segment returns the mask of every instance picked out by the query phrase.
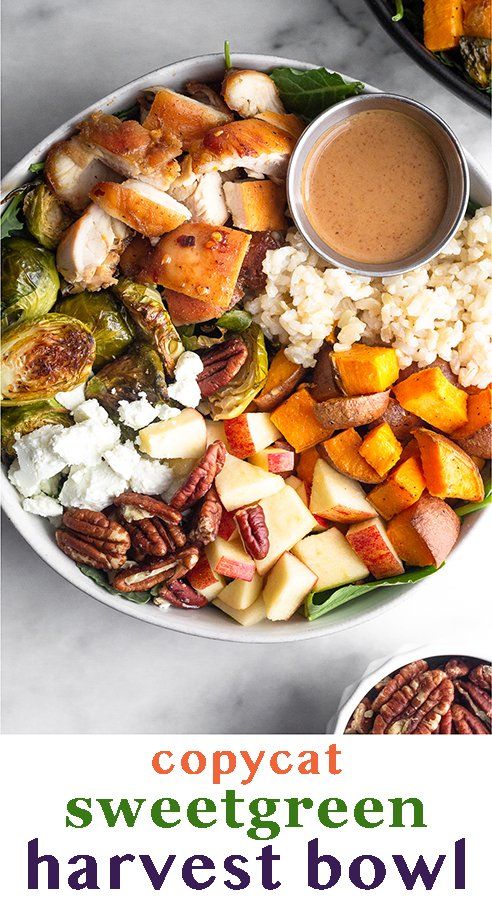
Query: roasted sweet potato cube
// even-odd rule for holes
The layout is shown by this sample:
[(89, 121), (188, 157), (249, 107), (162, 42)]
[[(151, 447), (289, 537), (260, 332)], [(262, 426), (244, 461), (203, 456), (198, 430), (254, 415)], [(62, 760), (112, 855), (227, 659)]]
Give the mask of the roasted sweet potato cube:
[(333, 429), (323, 427), (318, 420), (314, 412), (315, 402), (306, 388), (301, 388), (271, 413), (271, 420), (296, 452), (301, 452), (315, 445), (331, 436)]
[(371, 347), (361, 344), (356, 344), (348, 350), (332, 353), (332, 359), (341, 379), (345, 392), (350, 395), (369, 394), (382, 392), (386, 390), (398, 379), (399, 367), (396, 353), (394, 349), (386, 347)]
[(395, 436), (391, 428), (387, 423), (383, 423), (372, 429), (367, 435), (362, 442), (359, 450), (360, 454), (367, 462), (381, 476), (385, 475), (397, 464), (402, 452), (402, 446)]
[(255, 399), (255, 405), (262, 411), (269, 411), (273, 409), (289, 396), (303, 377), (304, 369), (302, 365), (298, 365), (287, 358), (284, 349), (280, 349), (273, 358), (270, 364), (266, 381), (261, 393)]
[(315, 446), (301, 452), (297, 470), (297, 475), (303, 482), (309, 486), (312, 484), (315, 465), (319, 457), (318, 451)]
[(492, 454), (492, 390), (490, 386), (482, 390), (469, 394), (467, 402), (467, 410), (468, 420), (466, 424), (452, 433), (452, 440), (456, 442), (467, 452), (481, 457), (485, 459), (490, 459)]
[(341, 473), (360, 482), (371, 484), (378, 484), (382, 479), (376, 470), (361, 456), (360, 451), (363, 442), (361, 437), (353, 427), (338, 433), (328, 440), (321, 443), (319, 448), (321, 456), (326, 459)]
[(411, 456), (396, 467), (386, 481), (372, 490), (368, 495), (368, 499), (383, 517), (388, 520), (413, 504), (419, 499), (425, 488), (425, 480), (419, 460), (416, 456)]
[(409, 565), (422, 566), (432, 565), (439, 567), (446, 558), (456, 542), (460, 531), (460, 519), (446, 502), (425, 492), (416, 503), (393, 518), (387, 526), (387, 535), (399, 556)]
[(414, 374), (394, 387), (395, 396), (402, 407), (413, 413), (436, 428), (447, 433), (459, 428), (467, 422), (467, 396), (466, 392), (452, 385), (438, 367), (425, 369)]
[(479, 503), (484, 498), (484, 487), (481, 475), (476, 465), (469, 455), (460, 447), (448, 438), (443, 435), (427, 429), (421, 428), (415, 430), (414, 434), (419, 447), (422, 466), (427, 488), (431, 495), (442, 498), (457, 498)]

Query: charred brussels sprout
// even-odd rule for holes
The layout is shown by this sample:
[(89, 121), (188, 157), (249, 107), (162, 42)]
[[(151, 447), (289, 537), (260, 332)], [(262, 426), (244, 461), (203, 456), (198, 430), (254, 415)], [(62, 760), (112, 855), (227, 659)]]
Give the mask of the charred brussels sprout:
[(121, 400), (132, 401), (139, 399), (140, 392), (145, 392), (150, 403), (155, 404), (163, 401), (166, 396), (166, 382), (162, 362), (157, 353), (150, 347), (143, 345), (137, 345), (116, 360), (106, 365), (88, 382), (85, 392), (86, 399), (95, 398), (106, 408), (108, 412), (116, 414), (118, 410), (118, 404)]
[(63, 232), (71, 223), (72, 219), (65, 211), (53, 193), (46, 184), (42, 183), (27, 193), (24, 201), (23, 210), (27, 226), (31, 234), (44, 248), (53, 249), (57, 246)]
[(465, 68), (470, 78), (479, 86), (484, 89), (490, 88), (491, 82), (491, 41), (489, 38), (467, 37), (460, 38), (459, 47)]
[(176, 363), (184, 348), (179, 335), (163, 303), (159, 292), (151, 286), (136, 283), (126, 278), (121, 278), (113, 289), (116, 295), (121, 301), (137, 325), (143, 339), (152, 344), (164, 363), (167, 372), (172, 375)]
[(1, 438), (2, 450), (9, 456), (14, 455), (13, 446), (17, 435), (25, 435), (43, 426), (48, 425), (60, 424), (66, 427), (73, 424), (70, 413), (54, 400), (47, 400), (16, 407), (8, 407), (2, 411), (1, 424)]
[(248, 355), (244, 363), (227, 387), (208, 398), (213, 420), (220, 420), (234, 418), (242, 413), (261, 390), (265, 382), (268, 372), (268, 358), (263, 334), (259, 326), (253, 324), (246, 330), (242, 332), (241, 337), (248, 349)]
[(86, 291), (64, 300), (58, 304), (57, 309), (60, 313), (76, 318), (85, 324), (93, 335), (96, 342), (96, 353), (94, 363), (95, 370), (121, 355), (133, 340), (134, 334), (125, 312), (107, 290), (94, 293)]
[(47, 250), (21, 237), (14, 237), (5, 241), (2, 247), (2, 314), (1, 319), (2, 329), (25, 320), (45, 315), (52, 307), (56, 300), (60, 284), (53, 254)]
[(86, 380), (91, 370), (95, 354), (95, 341), (90, 331), (82, 322), (64, 315), (53, 313), (43, 317), (38, 317), (8, 328), (3, 335), (2, 358), (2, 406), (13, 406), (52, 398), (57, 392), (70, 390)]

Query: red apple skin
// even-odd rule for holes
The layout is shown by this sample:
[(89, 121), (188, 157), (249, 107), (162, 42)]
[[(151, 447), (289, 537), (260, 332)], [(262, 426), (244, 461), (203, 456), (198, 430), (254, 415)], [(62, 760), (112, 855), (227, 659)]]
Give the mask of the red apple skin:
[(314, 517), (320, 526), (326, 529), (332, 526), (334, 524), (333, 523), (319, 515), (315, 514), (313, 514)]
[(216, 573), (232, 579), (240, 579), (248, 582), (252, 581), (256, 570), (254, 562), (250, 563), (242, 563), (237, 560), (221, 557), (218, 561), (215, 567)]
[(267, 453), (268, 467), (268, 471), (277, 474), (292, 474), (294, 469), (295, 461), (294, 451), (285, 450), (272, 450)]
[(326, 511), (325, 516), (330, 521), (344, 523), (351, 523), (357, 521), (364, 521), (370, 518), (370, 514), (366, 512), (355, 512), (352, 508), (339, 505), (337, 505)]
[(202, 555), (192, 570), (191, 569), (186, 578), (194, 589), (200, 591), (216, 583), (217, 579), (206, 557)]
[(237, 535), (237, 528), (233, 514), (223, 508), (218, 534), (222, 538), (227, 541), (228, 541)]
[(390, 544), (383, 535), (380, 524), (376, 521), (372, 521), (349, 528), (346, 534), (346, 538), (352, 548), (367, 567), (374, 578), (381, 579), (399, 575), (404, 572), (403, 564)]
[(245, 459), (256, 451), (248, 424), (247, 414), (244, 413), (232, 419), (224, 421), (224, 429), (227, 443), (231, 453), (241, 459)]

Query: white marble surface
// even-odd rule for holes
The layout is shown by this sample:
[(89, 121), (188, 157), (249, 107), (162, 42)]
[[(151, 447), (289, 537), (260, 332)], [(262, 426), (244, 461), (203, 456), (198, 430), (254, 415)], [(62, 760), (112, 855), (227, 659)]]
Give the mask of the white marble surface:
[[(360, 677), (370, 660), (396, 652), (404, 644), (416, 644), (448, 637), (458, 653), (461, 640), (480, 644), (490, 630), (490, 604), (485, 605), (485, 527), (480, 527), (476, 541), (467, 541), (443, 572), (408, 596), (403, 606), (365, 626), (325, 639), (273, 647), (219, 644), (168, 632), (117, 614), (69, 586), (37, 557), (7, 521), (3, 528), (3, 728), (5, 732), (300, 733), (320, 732), (335, 709), (345, 684)], [(324, 64), (384, 88), (419, 98), (444, 116), (467, 146), (484, 165), (488, 159), (488, 124), (486, 118), (461, 102), (408, 59), (381, 29), (361, 0), (268, 0), (187, 0), (139, 0), (84, 0), (3, 0), (4, 75), (4, 172), (49, 131), (92, 101), (139, 74), (182, 57), (219, 50), (226, 36), (237, 50), (271, 52)]]

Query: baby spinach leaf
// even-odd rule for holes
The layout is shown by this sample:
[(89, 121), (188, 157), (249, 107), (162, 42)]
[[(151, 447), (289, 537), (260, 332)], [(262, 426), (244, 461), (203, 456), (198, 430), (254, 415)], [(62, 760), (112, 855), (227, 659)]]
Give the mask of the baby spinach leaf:
[(364, 84), (360, 82), (347, 83), (338, 73), (330, 72), (324, 67), (307, 71), (297, 70), (287, 67), (277, 67), (270, 74), (278, 89), (282, 100), (289, 112), (296, 113), (309, 120), (313, 119), (322, 112), (336, 103), (363, 92)]
[(100, 586), (113, 595), (118, 595), (122, 597), (138, 604), (144, 604), (149, 602), (152, 597), (151, 591), (120, 592), (112, 588), (109, 584), (105, 575), (102, 571), (86, 565), (78, 565), (80, 571)]
[(34, 163), (29, 166), (29, 171), (36, 174), (43, 171), (45, 165), (44, 160), (40, 162)]
[(123, 121), (134, 119), (138, 120), (140, 113), (140, 108), (138, 104), (135, 104), (130, 107), (121, 111), (115, 112), (114, 115)]
[(30, 185), (25, 185), (20, 188), (13, 191), (5, 198), (6, 206), (1, 215), (1, 241), (23, 230), (24, 225), (22, 219), (19, 217), (22, 213), (22, 206), (24, 197)]
[(219, 328), (222, 328), (228, 331), (239, 333), (248, 328), (252, 321), (252, 317), (250, 313), (245, 310), (236, 308), (225, 313), (218, 319), (216, 323)]
[(456, 508), (454, 510), (458, 516), (463, 517), (469, 514), (484, 508), (492, 503), (492, 487), (491, 476), (484, 480), (484, 485), (485, 491), (483, 500), (475, 503), (469, 503)]
[(340, 588), (310, 593), (305, 601), (305, 616), (309, 621), (313, 621), (352, 599), (377, 589), (397, 585), (402, 585), (416, 582), (432, 574), (438, 570), (433, 566), (414, 568), (401, 575), (382, 580), (344, 586)]

